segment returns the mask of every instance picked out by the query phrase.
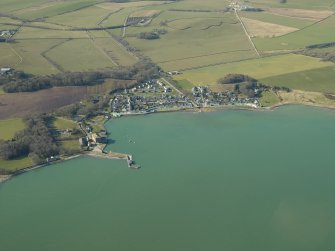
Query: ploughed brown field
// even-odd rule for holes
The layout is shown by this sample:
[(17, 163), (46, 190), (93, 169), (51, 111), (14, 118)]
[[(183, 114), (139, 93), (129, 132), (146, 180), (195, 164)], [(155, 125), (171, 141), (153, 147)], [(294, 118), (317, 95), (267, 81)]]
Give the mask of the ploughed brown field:
[(17, 93), (12, 93), (0, 94), (0, 119), (4, 119), (22, 117), (30, 114), (37, 113), (50, 112), (56, 109), (82, 100), (92, 95), (106, 93), (120, 86), (130, 86), (134, 83), (133, 81), (111, 80), (107, 80), (104, 84), (95, 86), (85, 87), (86, 86), (78, 87), (56, 87), (35, 92)]
[(36, 113), (49, 112), (57, 108), (79, 101), (87, 96), (87, 91), (86, 87), (57, 87), (52, 89), (42, 90), (37, 92), (27, 93), (12, 93), (4, 94), (0, 95), (0, 119), (5, 119), (13, 117), (21, 117), (32, 113)]

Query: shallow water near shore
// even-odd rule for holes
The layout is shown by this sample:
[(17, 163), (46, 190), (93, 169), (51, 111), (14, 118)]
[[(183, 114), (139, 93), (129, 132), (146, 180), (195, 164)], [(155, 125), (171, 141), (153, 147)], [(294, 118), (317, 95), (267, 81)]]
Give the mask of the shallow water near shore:
[(138, 170), (128, 169), (125, 161), (83, 157), (29, 172), (0, 185), (0, 250), (9, 251), (57, 251), (115, 250), (120, 251), (222, 250), (265, 251), (335, 251), (335, 170), (334, 159), (335, 137), (335, 112), (331, 110), (296, 106), (286, 106), (271, 112), (234, 111), (230, 110), (205, 113), (172, 113), (122, 118), (111, 121), (106, 125), (114, 142), (108, 148), (116, 152), (130, 153), (142, 168)]

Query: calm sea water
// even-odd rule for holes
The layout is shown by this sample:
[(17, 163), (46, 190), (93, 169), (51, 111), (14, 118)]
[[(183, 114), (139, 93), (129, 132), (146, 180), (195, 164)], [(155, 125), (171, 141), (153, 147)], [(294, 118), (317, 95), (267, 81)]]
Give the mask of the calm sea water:
[(107, 250), (128, 251), (180, 251), (194, 250), (259, 251), (335, 251), (335, 112), (330, 110), (309, 108), (298, 106), (289, 106), (270, 112), (224, 111), (209, 113), (174, 113), (116, 119), (107, 125), (114, 143), (109, 146), (113, 151), (132, 153), (142, 169), (138, 171), (128, 169), (125, 162), (88, 158), (84, 157), (31, 172), (0, 185), (0, 251), (103, 251)]

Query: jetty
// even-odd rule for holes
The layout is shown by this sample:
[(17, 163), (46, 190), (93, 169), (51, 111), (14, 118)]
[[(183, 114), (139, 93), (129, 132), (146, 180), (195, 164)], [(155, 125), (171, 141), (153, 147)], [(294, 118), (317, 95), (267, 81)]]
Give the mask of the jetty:
[(86, 155), (99, 158), (112, 159), (126, 160), (127, 162), (128, 168), (134, 169), (138, 169), (141, 167), (135, 163), (137, 162), (134, 161), (134, 160), (132, 155), (130, 155), (122, 153), (118, 153), (110, 151), (108, 152), (104, 151), (100, 151), (96, 149), (97, 150), (92, 151)]
[(141, 166), (137, 165), (133, 159), (132, 155), (127, 155), (127, 163), (129, 168), (135, 169), (139, 169), (140, 167)]

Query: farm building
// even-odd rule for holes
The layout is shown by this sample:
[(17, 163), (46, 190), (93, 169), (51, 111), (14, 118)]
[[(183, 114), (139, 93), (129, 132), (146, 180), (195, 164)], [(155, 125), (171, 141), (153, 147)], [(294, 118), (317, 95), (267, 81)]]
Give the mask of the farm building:
[(11, 73), (13, 70), (14, 69), (7, 67), (2, 68), (0, 70), (0, 74), (2, 75)]

